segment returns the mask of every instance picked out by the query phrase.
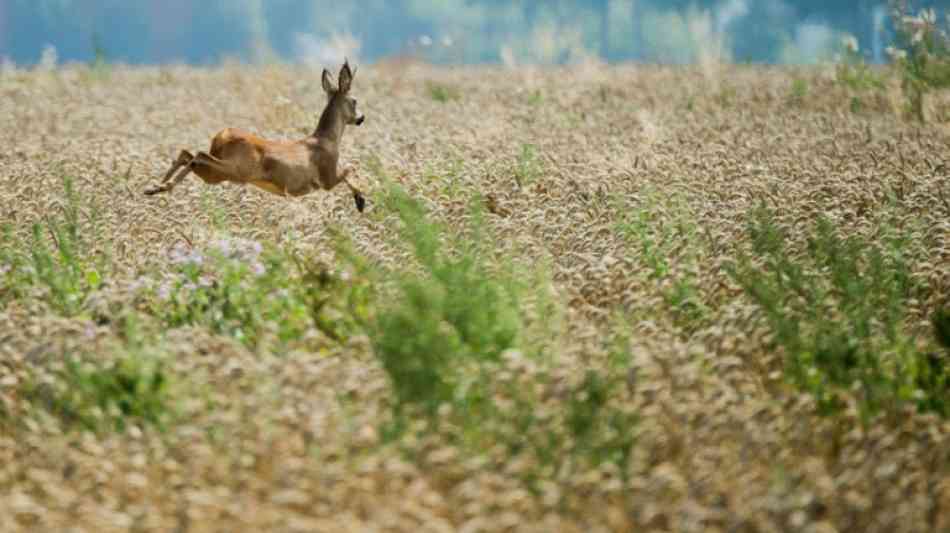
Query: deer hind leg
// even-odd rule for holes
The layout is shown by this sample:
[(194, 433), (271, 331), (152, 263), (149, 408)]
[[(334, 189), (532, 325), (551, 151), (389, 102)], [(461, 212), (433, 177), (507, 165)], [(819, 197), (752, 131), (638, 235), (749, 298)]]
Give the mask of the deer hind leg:
[(180, 168), (188, 166), (194, 158), (192, 154), (186, 150), (182, 150), (167, 172), (159, 185), (151, 187), (145, 191), (144, 194), (149, 195), (170, 191), (175, 186), (170, 181), (175, 174)]
[[(169, 171), (161, 185), (145, 191), (147, 195), (171, 191), (187, 177), (189, 173), (193, 172), (206, 183), (213, 185), (226, 181), (242, 182), (237, 176), (236, 171), (230, 163), (219, 159), (204, 152), (199, 152), (193, 156), (183, 151), (182, 155)], [(182, 159), (185, 154), (189, 156), (187, 162)], [(177, 174), (170, 178), (177, 169)]]
[(243, 183), (246, 181), (241, 178), (235, 167), (231, 162), (224, 160), (218, 158), (205, 152), (198, 152), (190, 164), (190, 168), (206, 183), (212, 185), (218, 184), (227, 181), (231, 181), (237, 183)]

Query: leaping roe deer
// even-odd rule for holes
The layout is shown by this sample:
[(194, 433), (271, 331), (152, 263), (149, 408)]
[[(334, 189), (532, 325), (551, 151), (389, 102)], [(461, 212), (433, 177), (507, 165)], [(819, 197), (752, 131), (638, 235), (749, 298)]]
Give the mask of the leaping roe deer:
[(328, 97), (328, 102), (312, 135), (298, 141), (271, 141), (234, 128), (227, 128), (214, 135), (209, 152), (200, 151), (194, 155), (183, 149), (160, 184), (144, 191), (147, 196), (171, 191), (192, 171), (206, 183), (211, 185), (227, 182), (253, 185), (268, 192), (283, 196), (301, 196), (319, 188), (329, 191), (341, 182), (345, 183), (352, 193), (359, 211), (363, 211), (365, 203), (362, 193), (347, 180), (351, 166), (338, 171), (339, 145), (346, 126), (350, 124), (360, 126), (366, 118), (357, 111), (357, 100), (349, 95), (354, 73), (346, 60), (340, 71), (337, 86), (333, 85), (330, 73), (324, 68), (322, 75), (322, 86)]

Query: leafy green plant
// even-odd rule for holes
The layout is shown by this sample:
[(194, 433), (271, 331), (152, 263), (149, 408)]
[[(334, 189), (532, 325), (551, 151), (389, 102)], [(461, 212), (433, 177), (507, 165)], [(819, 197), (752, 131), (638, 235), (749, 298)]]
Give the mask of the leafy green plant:
[(460, 157), (452, 157), (440, 165), (436, 166), (435, 162), (430, 162), (426, 167), (424, 175), (427, 180), (438, 185), (443, 192), (450, 197), (457, 197), (466, 195), (465, 187), (466, 183), (464, 179), (465, 163), (464, 159)]
[(537, 106), (543, 103), (544, 99), (543, 92), (539, 89), (535, 89), (528, 94), (527, 103), (532, 106)]
[(908, 106), (912, 115), (920, 121), (924, 120), (924, 99), (926, 94), (934, 89), (950, 87), (950, 38), (945, 28), (938, 27), (937, 14), (933, 8), (920, 10), (917, 15), (913, 15), (913, 6), (909, 0), (893, 0), (891, 4), (892, 10), (892, 22), (895, 29), (897, 46), (889, 49), (893, 62), (902, 78), (902, 86), (908, 101)]
[(566, 423), (574, 440), (578, 453), (589, 458), (595, 466), (605, 462), (616, 464), (624, 473), (635, 439), (633, 429), (636, 423), (636, 416), (632, 413), (611, 406), (609, 401), (622, 381), (592, 370), (588, 370), (580, 386), (572, 392), (567, 403)]
[(366, 311), (359, 282), (345, 283), (319, 263), (289, 252), (264, 248), (255, 241), (223, 238), (204, 251), (177, 249), (170, 257), (173, 267), (172, 274), (158, 284), (150, 283), (151, 311), (162, 318), (167, 326), (201, 325), (216, 333), (229, 335), (252, 347), (257, 346), (269, 332), (281, 343), (299, 340), (315, 327), (333, 340), (342, 340), (358, 329), (357, 321)]
[(102, 78), (108, 77), (109, 73), (109, 65), (108, 54), (102, 43), (100, 35), (96, 33), (92, 37), (92, 45), (94, 58), (91, 67), (93, 72), (97, 77)]
[(861, 112), (864, 108), (864, 102), (860, 97), (856, 96), (852, 96), (850, 100), (849, 108), (851, 112), (857, 114)]
[(3, 263), (0, 269), (0, 300), (31, 297), (36, 295), (31, 290), (36, 287), (43, 289), (39, 296), (49, 303), (54, 310), (66, 316), (72, 316), (80, 313), (89, 294), (102, 286), (109, 271), (108, 248), (102, 241), (98, 229), (99, 220), (97, 206), (88, 203), (85, 210), (89, 223), (83, 226), (80, 221), (81, 201), (67, 176), (63, 181), (66, 200), (61, 212), (41, 223), (33, 224), (30, 239), (25, 243), (14, 235), (12, 226), (4, 225), (3, 233), (4, 250), (0, 251), (0, 259)]
[(87, 64), (87, 68), (79, 71), (79, 75), (81, 80), (86, 83), (90, 83), (108, 80), (111, 74), (112, 67), (109, 59), (109, 55), (102, 43), (101, 37), (97, 32), (91, 36), (90, 43), (93, 59)]
[(42, 232), (43, 226), (35, 223), (32, 230), (33, 242), (31, 253), (32, 263), (32, 272), (36, 280), (48, 288), (50, 301), (55, 309), (67, 316), (75, 314), (81, 309), (85, 295), (91, 290), (97, 288), (101, 280), (94, 268), (87, 271), (78, 254), (78, 240), (74, 232), (53, 223), (46, 226), (53, 241), (52, 249), (47, 245)]
[(792, 82), (790, 93), (790, 100), (792, 104), (800, 105), (804, 102), (808, 94), (809, 88), (807, 80), (800, 78), (795, 78)]
[(536, 145), (526, 143), (522, 143), (520, 151), (517, 158), (514, 174), (515, 179), (519, 187), (523, 187), (530, 184), (540, 177), (543, 172), (540, 159)]
[(162, 430), (175, 413), (172, 377), (160, 359), (136, 353), (122, 356), (112, 361), (85, 361), (75, 358), (67, 358), (61, 371), (56, 372), (52, 380), (32, 380), (23, 387), (25, 397), (61, 419), (68, 426), (77, 426), (94, 431), (105, 430), (124, 431), (130, 423), (152, 425)]
[(19, 241), (14, 234), (13, 224), (5, 223), (0, 226), (0, 305), (16, 298), (24, 293), (24, 287), (28, 282), (26, 274), (23, 270), (26, 262), (23, 257), (18, 251)]
[(445, 233), (439, 225), (431, 222), (421, 204), (411, 198), (400, 188), (393, 186), (388, 193), (386, 204), (397, 213), (401, 224), (400, 235), (409, 246), (422, 272), (398, 273), (394, 298), (379, 310), (371, 329), (374, 350), (390, 377), (398, 403), (422, 404), (431, 409), (458, 397), (459, 373), (466, 364), (497, 360), (503, 351), (516, 345), (522, 322), (518, 306), (519, 282), (509, 273), (491, 271), (485, 259), (486, 252), (480, 233), (480, 211), (473, 211), (471, 233), (466, 240), (455, 240), (453, 249), (446, 250), (442, 242)]
[(841, 84), (855, 91), (878, 90), (885, 88), (884, 81), (879, 73), (875, 71), (872, 65), (868, 64), (860, 51), (857, 41), (854, 37), (848, 36), (843, 41), (839, 60), (836, 66), (836, 81)]
[(950, 350), (950, 308), (941, 308), (934, 312), (931, 319), (934, 331), (935, 337), (939, 345), (948, 350)]
[(218, 230), (226, 227), (226, 211), (221, 201), (219, 196), (214, 194), (207, 189), (201, 189), (200, 203), (202, 210), (207, 216), (208, 222), (211, 228)]
[[(541, 321), (553, 314), (550, 303), (528, 291), (529, 282), (501, 260), (490, 256), (492, 249), (484, 239), (481, 203), (476, 197), (469, 215), (470, 223), (460, 236), (451, 234), (431, 219), (423, 206), (398, 187), (390, 186), (382, 205), (398, 216), (400, 241), (410, 250), (415, 265), (385, 275), (394, 282), (390, 290), (380, 292), (367, 328), (376, 355), (388, 375), (394, 395), (392, 421), (382, 428), (382, 434), (391, 441), (414, 431), (441, 431), (463, 450), (484, 450), (501, 444), (512, 456), (529, 455), (537, 460), (538, 467), (521, 474), (528, 487), (562, 470), (611, 463), (624, 472), (634, 442), (636, 417), (617, 403), (630, 358), (628, 343), (619, 342), (609, 368), (603, 371), (590, 370), (562, 401), (561, 407), (553, 406), (543, 391), (558, 381), (546, 370), (521, 372), (512, 361), (523, 360), (542, 366), (544, 359), (532, 354), (529, 337), (532, 325), (525, 307), (540, 306)], [(423, 430), (412, 430), (411, 416), (421, 413), (428, 422)]]
[(673, 241), (674, 237), (673, 232), (665, 231), (665, 227), (652, 211), (648, 202), (648, 206), (627, 213), (616, 225), (616, 229), (629, 240), (638, 244), (640, 248), (642, 261), (647, 268), (649, 278), (657, 279), (665, 278), (670, 273), (670, 265), (668, 261), (668, 255), (674, 245)]
[(735, 87), (724, 87), (714, 95), (714, 100), (718, 102), (721, 107), (726, 108), (731, 108), (737, 99), (738, 93)]
[(856, 236), (839, 237), (835, 227), (825, 217), (819, 217), (801, 253), (790, 245), (787, 232), (777, 223), (774, 212), (760, 206), (752, 214), (748, 228), (754, 257), (742, 256), (728, 271), (760, 308), (772, 332), (773, 342), (784, 351), (786, 379), (813, 395), (824, 412), (833, 412), (841, 406), (841, 396), (852, 393), (864, 417), (872, 416), (883, 409), (914, 402), (919, 408), (950, 415), (947, 373), (940, 359), (929, 357), (906, 327), (907, 315), (905, 303), (917, 290), (910, 271), (906, 239), (891, 231), (881, 245)]
[(490, 395), (504, 398), (501, 405), (486, 399), (476, 405), (477, 409), (464, 411), (453, 426), (462, 428), (463, 448), (479, 452), (501, 444), (511, 457), (531, 457), (535, 467), (521, 473), (521, 479), (530, 490), (536, 489), (539, 481), (574, 471), (586, 471), (608, 464), (614, 466), (622, 479), (626, 479), (627, 466), (636, 441), (638, 415), (623, 404), (627, 393), (622, 386), (623, 381), (615, 370), (590, 370), (585, 372), (582, 380), (570, 388), (557, 404), (543, 400), (538, 393), (550, 385), (551, 376), (543, 371), (528, 380), (522, 379), (510, 382), (486, 384), (483, 390)]
[(461, 91), (455, 87), (430, 81), (426, 83), (427, 93), (431, 99), (441, 103), (446, 103), (450, 101), (455, 101), (461, 99)]
[(653, 191), (647, 191), (645, 200), (641, 205), (631, 208), (621, 203), (616, 209), (623, 214), (614, 229), (632, 245), (638, 248), (637, 261), (645, 267), (647, 278), (656, 283), (658, 287), (662, 286), (661, 295), (671, 311), (672, 318), (677, 325), (689, 331), (707, 315), (708, 310), (699, 292), (695, 275), (690, 266), (696, 262), (695, 254), (701, 245), (697, 237), (697, 227), (682, 200), (675, 198), (661, 200)]

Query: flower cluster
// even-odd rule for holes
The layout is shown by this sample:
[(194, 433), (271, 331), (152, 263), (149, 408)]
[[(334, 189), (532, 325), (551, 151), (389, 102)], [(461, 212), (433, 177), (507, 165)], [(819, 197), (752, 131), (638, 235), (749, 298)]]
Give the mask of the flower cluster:
[(165, 274), (160, 281), (144, 276), (138, 278), (128, 285), (131, 291), (145, 290), (153, 291), (160, 300), (166, 301), (171, 298), (173, 291), (177, 288), (188, 292), (213, 286), (223, 270), (246, 268), (255, 276), (265, 275), (267, 269), (262, 260), (263, 247), (258, 241), (238, 238), (219, 238), (201, 249), (180, 244), (171, 249), (167, 255), (168, 263), (174, 267), (173, 272)]
[(238, 238), (220, 238), (211, 242), (210, 246), (203, 253), (199, 250), (182, 246), (176, 246), (169, 254), (169, 262), (174, 265), (189, 267), (200, 267), (206, 263), (207, 256), (227, 262), (235, 262), (247, 265), (249, 269), (257, 275), (265, 274), (266, 269), (261, 261), (262, 245), (257, 241)]
[(886, 55), (894, 62), (904, 61), (907, 57), (907, 53), (906, 50), (899, 49), (893, 46), (888, 46), (885, 50)]
[[(928, 8), (922, 9), (917, 15), (911, 15), (907, 14), (906, 7), (899, 7), (895, 13), (893, 19), (897, 22), (898, 30), (906, 35), (910, 46), (915, 47), (928, 44), (924, 40), (931, 39), (935, 39), (941, 42), (946, 42), (948, 34), (938, 27), (936, 11), (932, 8)], [(889, 48), (888, 54), (893, 58), (897, 52)]]
[(184, 265), (199, 266), (203, 264), (204, 260), (204, 256), (196, 250), (179, 245), (171, 250), (168, 257), (170, 263), (174, 265)]
[(238, 238), (221, 238), (216, 240), (212, 243), (212, 247), (217, 254), (224, 260), (241, 262), (247, 265), (251, 272), (259, 276), (265, 273), (266, 269), (261, 261), (262, 246), (258, 241)]
[(859, 45), (858, 41), (856, 37), (852, 35), (847, 35), (842, 38), (842, 46), (848, 53), (855, 54), (859, 52)]
[(238, 238), (220, 238), (212, 242), (212, 247), (222, 256), (229, 259), (255, 260), (262, 254), (262, 245), (257, 241)]

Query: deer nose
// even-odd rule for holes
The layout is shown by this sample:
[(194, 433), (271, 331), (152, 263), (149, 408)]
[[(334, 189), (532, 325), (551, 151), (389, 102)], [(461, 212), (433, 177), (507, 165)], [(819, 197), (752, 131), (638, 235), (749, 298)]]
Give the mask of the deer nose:
[(356, 119), (355, 123), (357, 126), (362, 125), (365, 120), (365, 115), (361, 115)]

